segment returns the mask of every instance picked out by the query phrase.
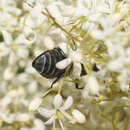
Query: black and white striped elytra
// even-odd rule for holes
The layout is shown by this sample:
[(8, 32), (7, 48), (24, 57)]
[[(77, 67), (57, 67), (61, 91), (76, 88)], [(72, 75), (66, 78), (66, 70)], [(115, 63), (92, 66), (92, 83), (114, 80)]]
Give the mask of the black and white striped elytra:
[(56, 78), (54, 82), (52, 83), (51, 88), (55, 82), (56, 83), (61, 77), (62, 77), (65, 72), (66, 68), (61, 70), (61, 69), (56, 68), (56, 63), (66, 58), (67, 58), (66, 54), (58, 47), (51, 50), (48, 50), (44, 52), (34, 59), (34, 60), (32, 64), (32, 65), (43, 77), (50, 78)]

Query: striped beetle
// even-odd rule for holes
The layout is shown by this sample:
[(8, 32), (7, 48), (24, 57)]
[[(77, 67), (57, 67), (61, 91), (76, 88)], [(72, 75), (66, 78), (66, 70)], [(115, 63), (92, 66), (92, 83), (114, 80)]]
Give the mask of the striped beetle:
[[(32, 63), (32, 65), (43, 77), (50, 78), (57, 78), (52, 82), (51, 87), (62, 77), (63, 77), (66, 72), (69, 73), (72, 71), (73, 67), (73, 62), (72, 64), (67, 66), (66, 68), (62, 69), (60, 69), (56, 68), (56, 64), (61, 61), (67, 58), (67, 56), (64, 52), (60, 47), (58, 47), (51, 50), (48, 50), (44, 52), (37, 57), (36, 57)], [(85, 70), (84, 65), (81, 63), (80, 62), (81, 66), (81, 71), (80, 76), (86, 75), (87, 74)], [(80, 88), (79, 88), (78, 83), (75, 83), (75, 86), (77, 89), (82, 89)]]

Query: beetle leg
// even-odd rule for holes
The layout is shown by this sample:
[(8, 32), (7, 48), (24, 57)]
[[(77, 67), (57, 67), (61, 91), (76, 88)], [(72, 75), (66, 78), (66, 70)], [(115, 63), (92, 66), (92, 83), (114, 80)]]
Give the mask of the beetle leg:
[(53, 82), (52, 81), (51, 88), (52, 88), (55, 83), (63, 76), (64, 72), (63, 70), (63, 72), (59, 74)]
[(81, 63), (80, 62), (81, 66), (81, 72), (80, 76), (88, 75), (87, 74), (87, 73), (83, 64)]
[(52, 88), (55, 83), (61, 78), (59, 77), (58, 77), (52, 82), (51, 87)]
[[(83, 64), (81, 63), (80, 62), (81, 66), (81, 71), (80, 76), (88, 75), (87, 74), (87, 73)], [(77, 89), (83, 89), (85, 87), (79, 87), (79, 85), (76, 81), (75, 86)]]
[(80, 88), (78, 84), (79, 83), (75, 83), (76, 90), (77, 89), (83, 89), (85, 87)]
[(97, 66), (96, 63), (94, 64), (92, 69), (94, 70), (92, 71), (98, 72), (100, 70)]
[(75, 79), (75, 87), (78, 89), (83, 89), (85, 87), (79, 87), (79, 84), (78, 79)]

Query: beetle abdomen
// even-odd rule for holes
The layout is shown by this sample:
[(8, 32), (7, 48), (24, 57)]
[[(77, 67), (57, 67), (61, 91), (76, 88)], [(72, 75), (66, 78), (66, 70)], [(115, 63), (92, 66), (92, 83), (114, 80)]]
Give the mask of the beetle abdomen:
[(65, 71), (65, 69), (61, 70), (56, 68), (56, 63), (68, 57), (64, 54), (64, 52), (59, 48), (54, 48), (54, 49), (46, 51), (38, 56), (33, 62), (32, 65), (41, 75), (47, 78), (53, 78), (61, 76)]

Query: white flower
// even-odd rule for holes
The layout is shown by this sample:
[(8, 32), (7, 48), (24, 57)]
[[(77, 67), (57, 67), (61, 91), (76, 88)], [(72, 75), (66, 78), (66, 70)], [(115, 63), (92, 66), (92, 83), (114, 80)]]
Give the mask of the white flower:
[(42, 103), (42, 99), (40, 97), (36, 97), (36, 99), (35, 97), (29, 105), (29, 110), (33, 111), (37, 109), (40, 105)]
[(11, 124), (15, 119), (15, 114), (9, 114), (1, 112), (0, 113), (0, 119), (1, 119), (7, 123)]
[(60, 49), (62, 49), (65, 54), (67, 54), (69, 50), (69, 49), (66, 44), (67, 43), (61, 42), (59, 45)]
[(53, 49), (54, 47), (54, 42), (51, 37), (47, 36), (45, 37), (44, 38), (44, 44), (47, 49)]
[(126, 50), (126, 54), (130, 57), (130, 47)]
[(74, 15), (75, 12), (73, 11), (75, 11), (73, 7), (70, 5), (65, 6), (67, 5), (62, 6), (61, 4), (60, 9), (63, 16), (70, 16)]
[(82, 6), (83, 7), (77, 7), (75, 10), (75, 16), (88, 16), (88, 12), (89, 13), (87, 9)]
[(48, 6), (47, 9), (49, 10), (50, 14), (52, 14), (54, 18), (55, 18), (58, 23), (63, 24), (64, 23), (63, 19), (65, 18), (63, 17), (62, 17), (61, 13), (57, 6), (54, 4), (52, 4)]
[(37, 37), (37, 35), (35, 31), (30, 28), (32, 27), (25, 26), (21, 28), (25, 28), (22, 30), (22, 33), (18, 35), (14, 42), (17, 44), (23, 44), (25, 45), (28, 44), (26, 45), (34, 43), (36, 41)]
[(120, 86), (119, 86), (122, 91), (128, 91), (129, 89), (129, 84), (121, 83)]
[(124, 49), (122, 45), (117, 43), (118, 42), (120, 42), (115, 40), (111, 39), (113, 40), (106, 40), (105, 44), (107, 47), (109, 56), (112, 58), (117, 58), (115, 57), (119, 56), (123, 57), (125, 53)]
[(106, 37), (106, 35), (104, 31), (97, 30), (93, 29), (95, 30), (91, 31), (91, 36), (96, 39), (100, 40), (104, 40)]
[(1, 102), (0, 101), (0, 106), (5, 107), (9, 106), (7, 105), (10, 104), (12, 100), (11, 99), (9, 96), (4, 96)]
[(124, 69), (123, 72), (122, 70), (120, 74), (117, 78), (118, 82), (120, 83), (119, 88), (123, 91), (128, 91), (129, 89), (129, 81), (127, 77), (129, 77), (129, 73), (128, 75), (129, 71)]
[(101, 5), (97, 6), (97, 12), (110, 13), (111, 13), (111, 11), (108, 5), (106, 4), (99, 4)]
[(72, 50), (68, 45), (67, 47), (67, 44), (63, 42), (63, 44), (62, 42), (59, 46), (67, 56), (69, 58), (66, 58), (63, 60), (57, 63), (56, 66), (58, 69), (64, 69), (70, 65), (72, 62), (73, 64), (73, 69), (72, 73), (73, 77), (78, 78), (76, 77), (80, 77), (81, 69), (81, 63), (80, 65), (82, 58), (82, 56), (79, 49), (78, 50), (78, 47), (76, 51)]
[(69, 55), (69, 56), (73, 62), (81, 62), (82, 58), (82, 57), (80, 53), (80, 49), (77, 49), (77, 51), (71, 51)]
[(28, 56), (28, 50), (27, 50), (24, 48), (19, 48), (16, 53), (18, 54), (16, 55), (20, 58), (27, 58)]
[(58, 117), (59, 122), (60, 120), (60, 125), (64, 125), (61, 123), (61, 116), (58, 116), (62, 114), (68, 119), (70, 120), (73, 118), (65, 111), (68, 110), (70, 108), (73, 102), (73, 100), (71, 96), (68, 97), (64, 103), (63, 104), (63, 100), (60, 94), (58, 94), (54, 97), (53, 106), (54, 104), (54, 109), (50, 110), (45, 108), (40, 107), (39, 109), (38, 107), (38, 112), (43, 116), (47, 118), (49, 118), (49, 120), (48, 120), (43, 124), (48, 125), (53, 123), (53, 125), (55, 125), (55, 121)]
[(29, 115), (25, 113), (19, 113), (15, 115), (15, 120), (19, 121), (20, 122), (25, 122), (29, 120), (30, 120), (30, 115)]
[(37, 83), (36, 81), (33, 81), (29, 83), (28, 87), (28, 91), (31, 93), (35, 93), (37, 90), (37, 86), (38, 88)]
[(79, 78), (81, 73), (81, 64), (80, 63), (76, 63), (74, 64), (73, 65), (73, 69), (72, 74), (74, 78)]
[(33, 127), (29, 128), (30, 127), (21, 127), (20, 130), (45, 130), (45, 126), (43, 122), (42, 121), (42, 120), (32, 117), (34, 118), (33, 121)]
[[(32, 7), (31, 6), (34, 6), (33, 2), (30, 1), (28, 1), (27, 2), (25, 1), (25, 2), (24, 1), (22, 6), (23, 6), (23, 9), (27, 11), (31, 11), (32, 10)], [(30, 6), (30, 5), (32, 5)]]
[[(130, 0), (69, 0), (23, 0), (0, 0), (0, 64), (1, 62), (0, 73), (0, 129), (15, 129), (14, 127), (20, 126), (19, 130), (45, 130), (45, 126), (43, 121), (45, 119), (45, 124), (53, 124), (52, 130), (61, 130), (78, 129), (89, 129), (89, 127), (93, 129), (99, 128), (100, 129), (109, 129), (111, 124), (105, 122), (105, 120), (100, 121), (102, 117), (106, 118), (111, 116), (110, 113), (117, 112), (112, 109), (121, 105), (124, 112), (120, 111), (119, 116), (126, 112), (129, 116), (129, 110), (130, 98), (128, 93), (127, 100), (122, 100), (122, 97), (126, 96), (130, 89), (130, 39), (129, 37), (130, 33), (129, 18)], [(65, 101), (60, 94), (57, 94), (51, 104), (50, 100), (52, 99), (54, 94), (57, 90), (55, 88), (44, 94), (42, 98), (47, 94), (45, 101), (39, 97), (35, 97), (31, 104), (28, 98), (35, 94), (37, 95), (41, 95), (41, 90), (45, 91), (45, 87), (49, 86), (51, 81), (38, 76), (31, 66), (33, 58), (40, 53), (58, 46), (58, 44), (67, 56), (67, 58), (57, 63), (56, 68), (63, 69), (70, 66), (73, 62), (71, 73), (60, 85), (65, 85), (64, 89), (60, 89), (60, 91), (64, 96)], [(71, 82), (69, 85), (70, 78), (78, 79), (73, 81), (79, 81), (80, 86), (85, 86), (84, 90), (78, 90), (71, 87)], [(95, 62), (102, 66), (99, 72), (94, 72), (90, 71), (90, 64)], [(100, 101), (100, 108), (98, 104), (93, 106), (86, 98), (95, 98), (92, 96), (100, 96), (95, 100)], [(80, 62), (84, 64), (88, 71), (86, 76), (80, 76), (81, 68)], [(28, 107), (31, 110), (38, 110), (40, 114), (44, 116), (42, 121), (36, 113), (25, 113)], [(77, 51), (73, 51), (70, 44), (72, 38), (76, 38)], [(73, 126), (66, 123), (66, 118), (71, 123), (85, 123), (85, 125)], [(45, 6), (50, 13), (54, 18), (54, 22), (49, 16), (44, 15), (43, 11), (48, 15)], [(119, 125), (117, 126), (123, 128), (123, 124), (127, 125), (127, 117), (124, 123), (122, 119)], [(56, 121), (60, 124), (61, 128), (55, 129), (55, 124), (57, 125)], [(60, 24), (62, 28), (56, 27), (55, 21)], [(86, 122), (85, 115), (89, 113), (88, 120)], [(73, 98), (70, 96), (65, 99), (68, 94), (73, 95)], [(45, 104), (47, 108), (40, 107)], [(74, 109), (75, 105), (79, 110)], [(86, 99), (82, 100), (82, 95)], [(78, 46), (78, 40), (81, 41)], [(48, 93), (54, 90), (54, 93)], [(46, 128), (51, 130), (50, 126)], [(82, 50), (83, 52), (86, 55), (82, 55)], [(72, 107), (73, 100), (75, 101)], [(30, 3), (33, 7), (29, 6)], [(4, 39), (2, 41), (2, 35)], [(44, 87), (38, 87), (39, 85)], [(63, 125), (63, 124), (65, 124), (65, 129)]]
[(65, 58), (67, 59), (62, 60), (56, 64), (56, 67), (60, 69), (64, 69), (72, 62), (70, 58)]
[(5, 43), (8, 45), (12, 44), (13, 41), (12, 40), (11, 33), (7, 32), (6, 30), (2, 30), (2, 32), (4, 39)]
[(81, 123), (79, 124), (85, 123), (86, 119), (84, 115), (79, 111), (75, 109), (72, 111), (73, 119), (72, 123), (73, 122), (75, 121), (79, 123)]
[(116, 54), (116, 49), (114, 44), (111, 44), (113, 43), (109, 40), (107, 40), (106, 43), (108, 53), (110, 57), (115, 57), (117, 53)]
[(72, 116), (68, 113), (65, 111), (68, 110), (70, 108), (71, 108), (73, 102), (73, 98), (70, 96), (68, 97), (64, 103), (63, 104), (63, 100), (60, 94), (57, 94), (54, 99), (53, 103), (54, 107), (54, 109), (48, 110), (50, 109), (42, 108), (43, 107), (38, 108), (38, 112), (43, 116), (47, 118), (49, 118), (49, 120), (48, 120), (43, 124), (48, 125), (49, 125), (53, 123), (53, 127), (55, 128), (55, 123), (56, 119), (60, 121), (59, 122), (61, 126), (62, 129), (63, 127), (63, 125), (61, 119), (62, 115), (67, 118), (70, 122), (71, 123), (84, 123), (86, 120), (84, 115), (79, 111), (75, 109), (72, 112)]
[(116, 59), (112, 61), (110, 61), (110, 63), (108, 65), (108, 69), (114, 71), (118, 71), (122, 70), (124, 62), (124, 59), (123, 58), (119, 58), (117, 59)]
[(29, 27), (25, 26), (23, 32), (25, 37), (28, 42), (33, 43), (35, 42), (37, 37), (36, 32)]
[(0, 43), (0, 48), (1, 54), (0, 52), (0, 57), (3, 57), (8, 55), (10, 51), (10, 48), (6, 47), (4, 42), (2, 43)]
[(24, 72), (24, 73), (19, 74), (16, 78), (19, 82), (20, 83), (26, 83), (28, 78), (29, 78), (27, 73)]
[(54, 106), (56, 109), (60, 108), (60, 107), (62, 104), (63, 99), (62, 99), (61, 95), (57, 94), (59, 95), (56, 95), (53, 102)]
[(34, 122), (34, 126), (35, 126), (33, 130), (45, 130), (45, 127), (43, 121), (39, 119), (35, 119)]
[(89, 76), (88, 78), (87, 76), (85, 80), (86, 84), (86, 85), (83, 91), (81, 92), (83, 92), (83, 96), (86, 98), (90, 96), (98, 96), (99, 94), (99, 92), (100, 88), (98, 83), (95, 77), (93, 76)]
[[(70, 58), (72, 62), (81, 62), (82, 58), (82, 56), (80, 51), (81, 50), (77, 48), (79, 47), (77, 47), (76, 51), (71, 48), (69, 47), (71, 46), (66, 45), (68, 44), (63, 42), (59, 44), (60, 49), (64, 51), (63, 52), (69, 57), (67, 58)], [(76, 43), (77, 45), (78, 46), (78, 43)]]
[(3, 76), (5, 80), (11, 80), (14, 76), (14, 75), (13, 71), (11, 67), (7, 67), (4, 72)]

